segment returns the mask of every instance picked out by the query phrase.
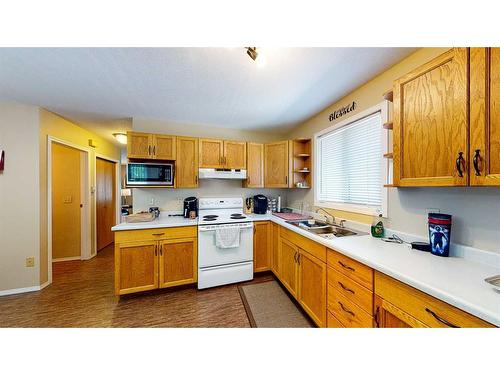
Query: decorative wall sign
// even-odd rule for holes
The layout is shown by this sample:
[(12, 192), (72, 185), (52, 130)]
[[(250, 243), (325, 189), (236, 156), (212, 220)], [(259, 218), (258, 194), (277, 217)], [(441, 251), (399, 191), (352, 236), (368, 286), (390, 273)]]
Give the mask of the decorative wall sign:
[(341, 108), (333, 112), (329, 115), (329, 120), (330, 122), (347, 114), (355, 110), (357, 105), (355, 101), (352, 102), (352, 103)]
[(5, 154), (4, 150), (0, 150), (0, 172), (3, 172), (4, 168), (4, 164)]

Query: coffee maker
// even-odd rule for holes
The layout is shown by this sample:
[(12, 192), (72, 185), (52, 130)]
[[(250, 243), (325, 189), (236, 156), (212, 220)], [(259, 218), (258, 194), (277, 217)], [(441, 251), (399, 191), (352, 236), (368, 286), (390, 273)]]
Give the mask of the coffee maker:
[(183, 215), (186, 219), (187, 218), (191, 217), (189, 213), (193, 211), (195, 212), (194, 216), (198, 218), (198, 199), (195, 197), (189, 197), (185, 199), (184, 200), (183, 211)]

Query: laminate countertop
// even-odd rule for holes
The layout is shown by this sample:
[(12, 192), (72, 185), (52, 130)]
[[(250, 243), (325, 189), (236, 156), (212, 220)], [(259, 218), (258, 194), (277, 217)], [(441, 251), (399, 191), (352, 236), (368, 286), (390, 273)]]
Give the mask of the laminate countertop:
[[(262, 215), (247, 215), (255, 221), (272, 221), (286, 228), (356, 260), (374, 269), (493, 324), (500, 327), (500, 294), (484, 281), (485, 278), (500, 274), (500, 254), (492, 264), (484, 264), (458, 257), (439, 257), (426, 252), (411, 249), (405, 244), (388, 243), (367, 235), (342, 237), (329, 239), (322, 238), (290, 224), (284, 220), (270, 214)], [(198, 220), (163, 214), (153, 222), (141, 223), (121, 223), (112, 228), (113, 231), (188, 226), (198, 225)]]

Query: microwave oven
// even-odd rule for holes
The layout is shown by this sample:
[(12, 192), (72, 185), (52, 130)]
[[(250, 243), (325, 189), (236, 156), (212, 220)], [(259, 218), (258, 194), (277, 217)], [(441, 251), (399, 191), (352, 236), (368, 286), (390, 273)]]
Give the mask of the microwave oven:
[(174, 182), (174, 169), (173, 164), (169, 163), (160, 164), (158, 163), (128, 163), (126, 170), (126, 185), (131, 187), (138, 186), (173, 186)]

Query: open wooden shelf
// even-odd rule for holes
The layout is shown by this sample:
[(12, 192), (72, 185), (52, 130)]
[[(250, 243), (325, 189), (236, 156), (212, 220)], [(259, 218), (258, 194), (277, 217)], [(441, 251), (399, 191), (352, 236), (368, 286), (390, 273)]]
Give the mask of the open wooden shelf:
[(390, 90), (388, 91), (383, 94), (383, 98), (388, 101), (393, 102), (393, 92), (394, 91)]
[(386, 122), (388, 123), (384, 123), (383, 126), (384, 129), (391, 130), (393, 129), (393, 122)]
[[(291, 186), (292, 188), (305, 189), (310, 189), (312, 184), (311, 172), (312, 164), (312, 139), (308, 138), (298, 138), (290, 141), (290, 154), (293, 156), (290, 158)], [(305, 184), (307, 187), (297, 187), (297, 183)]]
[(382, 156), (385, 158), (392, 159), (393, 157), (393, 153), (386, 153)]
[(312, 171), (308, 170), (295, 170), (292, 172), (297, 173), (309, 173)]
[(303, 158), (308, 157), (312, 156), (310, 154), (302, 153), (300, 154), (296, 154), (293, 156), (298, 157), (305, 157)]
[(391, 184), (384, 184), (383, 186), (384, 188), (388, 188), (397, 187), (395, 185)]

